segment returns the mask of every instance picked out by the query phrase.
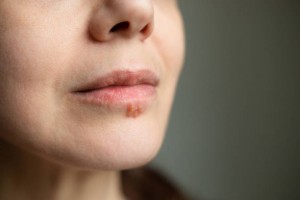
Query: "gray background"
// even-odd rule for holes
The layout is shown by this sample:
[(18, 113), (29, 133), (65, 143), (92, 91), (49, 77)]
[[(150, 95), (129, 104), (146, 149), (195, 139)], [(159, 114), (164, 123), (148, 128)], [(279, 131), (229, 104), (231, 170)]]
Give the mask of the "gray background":
[(165, 142), (160, 153), (152, 164), (160, 168), (196, 199), (211, 200), (300, 200), (300, 194), (300, 86), (299, 76), (300, 58), (300, 0), (293, 0), (183, 0), (179, 0), (185, 18), (187, 38), (187, 54), (185, 66), (179, 84), (167, 135)]

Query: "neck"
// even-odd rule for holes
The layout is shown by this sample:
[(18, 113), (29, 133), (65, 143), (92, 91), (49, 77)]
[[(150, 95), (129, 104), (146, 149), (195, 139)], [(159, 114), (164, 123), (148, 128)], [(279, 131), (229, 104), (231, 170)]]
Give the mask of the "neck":
[(11, 145), (0, 140), (0, 200), (38, 200), (42, 199), (47, 200), (97, 200), (101, 199), (118, 200), (124, 199), (122, 195), (120, 179), (120, 173), (116, 171), (92, 171), (82, 170), (61, 166), (15, 148)]

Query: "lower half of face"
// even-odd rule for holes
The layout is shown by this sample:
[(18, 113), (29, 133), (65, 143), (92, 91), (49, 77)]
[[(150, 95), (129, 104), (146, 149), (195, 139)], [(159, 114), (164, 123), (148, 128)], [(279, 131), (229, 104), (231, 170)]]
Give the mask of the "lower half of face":
[[(164, 135), (177, 81), (183, 60), (183, 37), (181, 20), (178, 11), (173, 7), (170, 12), (169, 16), (157, 11), (156, 27), (150, 37), (145, 42), (138, 42), (134, 40), (118, 38), (108, 44), (95, 44), (85, 37), (84, 27), (86, 18), (70, 21), (67, 14), (62, 14), (61, 19), (52, 23), (46, 23), (45, 17), (38, 21), (35, 15), (30, 18), (21, 20), (16, 16), (10, 17), (10, 21), (0, 20), (0, 24), (4, 27), (0, 34), (0, 139), (10, 143), (17, 147), (43, 158), (62, 164), (81, 168), (96, 169), (124, 169), (143, 165), (152, 159), (160, 148)], [(76, 16), (70, 11), (70, 17)]]

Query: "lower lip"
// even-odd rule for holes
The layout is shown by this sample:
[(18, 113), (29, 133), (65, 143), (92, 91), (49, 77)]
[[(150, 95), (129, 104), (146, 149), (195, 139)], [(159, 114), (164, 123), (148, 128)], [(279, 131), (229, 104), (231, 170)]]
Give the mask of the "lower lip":
[(141, 84), (142, 85), (122, 86), (113, 86), (90, 91), (86, 92), (75, 92), (75, 94), (81, 101), (85, 103), (103, 106), (115, 107), (119, 107), (131, 105), (138, 104), (142, 106), (145, 106), (150, 103), (153, 98), (155, 97), (156, 93), (156, 89), (153, 85)]

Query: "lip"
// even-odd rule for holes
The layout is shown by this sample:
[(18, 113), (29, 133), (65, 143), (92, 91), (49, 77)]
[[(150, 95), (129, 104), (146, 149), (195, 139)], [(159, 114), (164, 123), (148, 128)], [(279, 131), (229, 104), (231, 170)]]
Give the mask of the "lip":
[(136, 112), (144, 110), (149, 105), (156, 95), (156, 89), (159, 84), (159, 79), (157, 75), (152, 71), (148, 70), (130, 71), (126, 70), (118, 70), (109, 73), (103, 76), (93, 78), (89, 81), (76, 89), (72, 92), (81, 102), (93, 105), (96, 105), (104, 107), (117, 108), (121, 108), (125, 107), (127, 110)]

